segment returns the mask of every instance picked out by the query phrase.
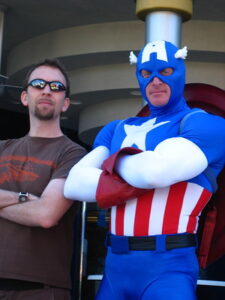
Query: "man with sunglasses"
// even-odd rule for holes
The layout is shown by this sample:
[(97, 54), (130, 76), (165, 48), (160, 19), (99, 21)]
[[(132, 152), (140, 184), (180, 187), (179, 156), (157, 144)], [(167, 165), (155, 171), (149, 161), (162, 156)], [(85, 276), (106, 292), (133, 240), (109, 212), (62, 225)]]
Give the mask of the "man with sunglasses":
[(24, 88), (21, 94), (21, 101), (24, 106), (28, 107), (30, 124), (30, 131), (25, 137), (0, 142), (1, 163), (0, 168), (0, 299), (21, 299), (26, 300), (53, 299), (57, 300), (70, 299), (71, 281), (70, 275), (73, 244), (72, 240), (73, 222), (76, 207), (71, 204), (75, 203), (63, 197), (64, 183), (70, 169), (87, 152), (82, 147), (72, 141), (64, 135), (60, 127), (60, 115), (68, 109), (70, 101), (70, 89), (68, 77), (61, 65), (55, 60), (46, 60), (34, 66), (28, 73), (24, 81)]
[[(190, 109), (183, 96), (185, 81), (185, 66), (186, 48), (179, 49), (167, 41), (157, 41), (146, 44), (137, 57), (131, 52), (131, 61), (137, 64), (136, 73), (142, 94), (151, 112), (149, 116), (139, 116), (111, 122), (100, 131), (95, 140), (94, 149), (78, 162), (71, 170), (65, 184), (64, 196), (82, 201), (96, 201), (101, 208), (111, 208), (110, 232), (106, 238), (107, 252), (104, 275), (95, 300), (168, 300), (196, 300), (195, 290), (198, 276), (198, 266), (196, 256), (196, 235), (199, 215), (214, 191), (214, 180), (225, 165), (225, 122), (223, 118), (206, 113), (198, 109)], [(79, 181), (75, 180), (79, 173)]]

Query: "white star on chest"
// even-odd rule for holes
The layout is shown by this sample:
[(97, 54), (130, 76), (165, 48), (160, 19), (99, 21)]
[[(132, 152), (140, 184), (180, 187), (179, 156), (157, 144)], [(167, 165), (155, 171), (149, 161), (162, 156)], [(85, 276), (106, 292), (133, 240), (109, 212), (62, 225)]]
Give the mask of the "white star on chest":
[(126, 133), (127, 136), (125, 138), (122, 143), (121, 148), (128, 147), (129, 147), (135, 144), (140, 149), (144, 151), (145, 150), (146, 150), (145, 144), (146, 146), (145, 140), (146, 142), (146, 135), (152, 130), (169, 122), (171, 121), (166, 121), (155, 124), (156, 118), (155, 118), (147, 121), (139, 126), (135, 125), (130, 125), (126, 124), (124, 125), (124, 129)]

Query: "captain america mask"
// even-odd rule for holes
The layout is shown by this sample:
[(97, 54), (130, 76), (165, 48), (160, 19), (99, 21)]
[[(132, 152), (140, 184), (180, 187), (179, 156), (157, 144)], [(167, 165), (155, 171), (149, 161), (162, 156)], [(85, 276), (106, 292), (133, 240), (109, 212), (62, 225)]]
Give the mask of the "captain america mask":
[[(152, 112), (160, 109), (161, 108), (152, 105), (149, 100), (146, 94), (146, 88), (149, 83), (156, 77), (169, 86), (171, 92), (170, 97), (168, 103), (164, 107), (164, 109), (175, 105), (183, 98), (183, 94), (185, 82), (185, 65), (183, 60), (186, 56), (187, 52), (186, 48), (180, 49), (180, 50), (175, 46), (169, 42), (165, 41), (155, 41), (147, 44), (140, 52), (137, 58), (136, 74), (140, 87), (143, 97), (149, 105)], [(169, 76), (164, 74), (162, 71), (169, 68), (173, 70), (173, 72)], [(147, 77), (143, 76), (143, 70), (147, 71), (150, 74)]]

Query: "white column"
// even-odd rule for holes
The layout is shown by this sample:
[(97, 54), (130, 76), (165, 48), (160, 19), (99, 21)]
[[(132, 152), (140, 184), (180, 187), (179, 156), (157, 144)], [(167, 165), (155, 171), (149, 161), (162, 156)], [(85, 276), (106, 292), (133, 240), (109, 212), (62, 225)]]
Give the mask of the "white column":
[(182, 46), (181, 45), (181, 40), (182, 22), (188, 21), (191, 18), (193, 10), (193, 0), (136, 0), (136, 14), (139, 18), (145, 22), (145, 41), (146, 43), (158, 40), (165, 40), (170, 42), (174, 44), (178, 47)]
[(158, 40), (164, 40), (168, 41), (172, 43), (178, 47), (180, 47), (181, 41), (181, 36), (182, 18), (180, 15), (174, 12), (170, 11), (158, 11), (156, 12), (150, 12), (150, 13), (146, 15), (145, 24), (145, 39), (146, 43)]

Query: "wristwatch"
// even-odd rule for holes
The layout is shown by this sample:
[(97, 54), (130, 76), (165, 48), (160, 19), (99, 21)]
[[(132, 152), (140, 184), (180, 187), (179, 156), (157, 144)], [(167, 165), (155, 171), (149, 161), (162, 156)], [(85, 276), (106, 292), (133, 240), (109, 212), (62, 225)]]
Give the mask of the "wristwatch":
[(28, 197), (29, 196), (28, 192), (19, 192), (18, 198), (18, 202), (21, 203), (27, 202), (29, 200)]

